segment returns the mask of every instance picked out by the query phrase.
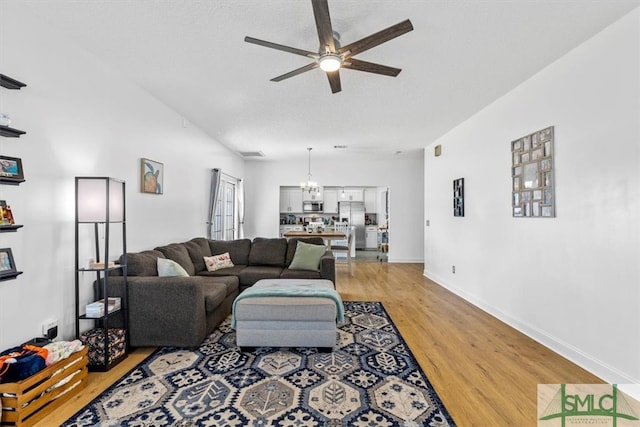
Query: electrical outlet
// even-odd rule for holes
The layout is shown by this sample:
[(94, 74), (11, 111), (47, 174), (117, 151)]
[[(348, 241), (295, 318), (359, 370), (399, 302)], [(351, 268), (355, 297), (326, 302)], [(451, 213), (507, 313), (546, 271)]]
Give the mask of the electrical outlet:
[(455, 266), (454, 264), (452, 267), (452, 273), (455, 274), (456, 273)]
[(426, 222), (426, 226), (430, 226), (430, 220), (427, 219)]
[(47, 336), (52, 333), (51, 330), (55, 328), (57, 335), (57, 329), (58, 323), (57, 319), (53, 319), (55, 320), (49, 320), (42, 323), (42, 334), (43, 336)]

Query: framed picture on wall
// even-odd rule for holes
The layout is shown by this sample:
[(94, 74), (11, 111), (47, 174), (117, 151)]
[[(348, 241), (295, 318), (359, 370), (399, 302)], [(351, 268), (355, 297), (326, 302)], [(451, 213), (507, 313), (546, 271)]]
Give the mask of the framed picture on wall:
[(460, 178), (453, 181), (453, 208), (454, 216), (459, 217), (464, 217), (464, 178)]
[(551, 126), (517, 139), (511, 142), (512, 170), (512, 217), (555, 217), (555, 191), (553, 175), (554, 171), (553, 161), (554, 127)]
[(5, 225), (11, 225), (15, 224), (15, 222), (11, 208), (6, 202), (5, 200), (0, 200), (0, 226)]
[(140, 166), (141, 168), (141, 192), (155, 194), (163, 194), (163, 188), (164, 170), (163, 163), (144, 158), (142, 158)]
[(4, 248), (0, 250), (0, 278), (7, 276), (15, 276), (17, 272), (11, 248)]
[(19, 158), (4, 156), (0, 156), (0, 179), (3, 181), (13, 181), (20, 182), (24, 181), (24, 174), (22, 164), (22, 160)]

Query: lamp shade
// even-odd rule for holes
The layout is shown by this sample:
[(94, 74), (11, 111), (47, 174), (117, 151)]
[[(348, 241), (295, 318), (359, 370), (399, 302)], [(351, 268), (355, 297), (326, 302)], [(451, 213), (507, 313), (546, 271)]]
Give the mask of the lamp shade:
[(76, 177), (76, 218), (78, 222), (119, 222), (124, 220), (124, 181), (119, 180), (107, 177)]

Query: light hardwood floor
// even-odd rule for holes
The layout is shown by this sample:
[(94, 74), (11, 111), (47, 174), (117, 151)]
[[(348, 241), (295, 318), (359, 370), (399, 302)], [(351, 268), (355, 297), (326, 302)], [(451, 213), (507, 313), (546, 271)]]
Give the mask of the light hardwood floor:
[[(337, 266), (337, 287), (343, 299), (349, 301), (381, 301), (458, 426), (536, 426), (537, 383), (601, 383), (598, 378), (422, 276), (424, 264), (399, 264), (373, 261), (353, 263), (353, 276), (349, 276), (345, 265)], [(59, 425), (147, 356), (154, 349), (136, 349), (125, 361), (107, 373), (90, 373), (88, 387), (61, 409), (43, 419), (37, 426)]]

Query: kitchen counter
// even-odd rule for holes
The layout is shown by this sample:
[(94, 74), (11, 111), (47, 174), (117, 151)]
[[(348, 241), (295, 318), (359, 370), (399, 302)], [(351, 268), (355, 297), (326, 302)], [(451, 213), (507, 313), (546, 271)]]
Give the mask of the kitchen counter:
[(293, 238), (321, 237), (324, 240), (326, 245), (329, 246), (331, 245), (331, 241), (336, 240), (344, 240), (346, 237), (345, 233), (341, 232), (331, 231), (317, 232), (295, 231), (288, 231), (283, 234), (286, 239)]

